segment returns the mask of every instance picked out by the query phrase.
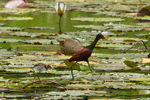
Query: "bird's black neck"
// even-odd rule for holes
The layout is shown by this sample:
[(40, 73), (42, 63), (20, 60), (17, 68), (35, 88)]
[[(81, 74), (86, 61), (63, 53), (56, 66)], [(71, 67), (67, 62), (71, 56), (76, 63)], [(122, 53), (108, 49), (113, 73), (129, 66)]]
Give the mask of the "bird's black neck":
[(86, 47), (87, 48), (92, 52), (96, 44), (100, 38), (97, 38), (97, 36), (93, 43)]

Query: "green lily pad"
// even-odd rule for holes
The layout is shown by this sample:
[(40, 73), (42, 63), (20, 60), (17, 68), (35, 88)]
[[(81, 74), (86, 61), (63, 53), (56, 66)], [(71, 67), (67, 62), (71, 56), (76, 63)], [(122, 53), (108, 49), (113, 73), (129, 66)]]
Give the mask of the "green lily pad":
[(138, 77), (134, 78), (130, 78), (131, 81), (142, 81), (149, 82), (150, 80), (150, 78), (148, 77)]
[(4, 43), (11, 42), (20, 42), (24, 40), (19, 39), (8, 39), (2, 38), (1, 37), (0, 42)]
[(30, 44), (40, 44), (40, 45), (44, 44), (48, 45), (49, 44), (60, 44), (56, 41), (58, 40), (54, 40), (44, 39), (36, 39), (34, 40), (28, 40), (22, 41), (22, 42)]
[(108, 27), (97, 25), (77, 25), (72, 27), (77, 28), (87, 28), (95, 30), (106, 30), (107, 28)]
[(6, 13), (18, 15), (19, 14), (25, 14), (26, 13), (38, 11), (38, 9), (10, 9), (0, 8), (0, 13), (5, 13), (6, 15)]
[(135, 62), (126, 60), (124, 62), (127, 66), (132, 67), (138, 66)]
[(0, 20), (33, 20), (35, 18), (29, 17), (9, 17), (3, 18), (5, 17), (0, 17)]
[(139, 65), (135, 63), (135, 62), (127, 60), (125, 60), (124, 63), (129, 67), (132, 69), (138, 69), (139, 70), (141, 68), (137, 67)]
[[(83, 32), (76, 31), (78, 32), (65, 32), (72, 35), (71, 36), (73, 35), (79, 37), (94, 37), (99, 33), (96, 31), (89, 32), (85, 31), (81, 31)], [(122, 32), (123, 33), (116, 33), (108, 31), (102, 31), (104, 32), (100, 32), (106, 37), (112, 37), (117, 36), (115, 37), (119, 36), (123, 36), (127, 34)]]
[(4, 23), (0, 23), (0, 26), (6, 26), (8, 24)]
[(24, 30), (24, 28), (14, 27), (0, 27), (0, 31), (20, 31)]
[(121, 11), (126, 11), (131, 9), (131, 6), (125, 5), (121, 5), (123, 4), (117, 3), (119, 4), (109, 5), (105, 8), (105, 10), (118, 11), (118, 10)]
[[(129, 44), (127, 45), (135, 43), (141, 40), (141, 39), (137, 38), (124, 38), (118, 37), (120, 38), (116, 37), (118, 38), (114, 37), (110, 37), (109, 40), (113, 42), (111, 43), (116, 43), (125, 44)], [(146, 44), (147, 41), (148, 43), (148, 40), (144, 39), (142, 39)], [(141, 43), (142, 45), (142, 42)]]
[(145, 33), (141, 34), (135, 34), (135, 36), (140, 37), (150, 38), (150, 33)]
[(28, 29), (32, 29), (39, 30), (47, 30), (54, 29), (56, 28), (44, 27), (37, 26), (35, 27), (28, 27)]
[(104, 48), (113, 49), (120, 50), (124, 50), (124, 49), (132, 47), (131, 45), (123, 44), (117, 43), (113, 44), (109, 43), (111, 44), (105, 43), (100, 43), (102, 44), (97, 44), (96, 47)]
[(143, 30), (143, 27), (141, 26), (130, 25), (120, 24), (108, 23), (110, 24), (104, 24), (104, 26), (105, 26), (110, 29), (107, 30), (111, 31), (116, 32), (132, 32), (139, 31)]
[(143, 95), (149, 95), (150, 90), (140, 90), (139, 89), (138, 94)]
[(150, 27), (150, 23), (133, 23), (133, 25), (144, 27)]
[(113, 17), (107, 18), (94, 18), (86, 17), (88, 18), (84, 17), (81, 17), (77, 18), (71, 18), (71, 20), (85, 21), (87, 21), (92, 22), (90, 21), (99, 22), (114, 22), (121, 21), (125, 21), (125, 19), (119, 18), (111, 18)]
[(150, 16), (146, 16), (142, 17), (134, 17), (134, 19), (141, 20), (150, 20)]
[[(70, 70), (71, 66), (75, 63), (73, 62), (69, 62), (68, 60), (64, 60), (64, 62)], [(74, 65), (75, 66), (71, 69), (76, 70), (81, 70), (78, 64)]]
[(24, 37), (34, 37), (47, 36), (57, 36), (57, 34), (55, 33), (35, 33), (21, 32), (13, 32), (15, 33), (10, 33), (10, 35)]

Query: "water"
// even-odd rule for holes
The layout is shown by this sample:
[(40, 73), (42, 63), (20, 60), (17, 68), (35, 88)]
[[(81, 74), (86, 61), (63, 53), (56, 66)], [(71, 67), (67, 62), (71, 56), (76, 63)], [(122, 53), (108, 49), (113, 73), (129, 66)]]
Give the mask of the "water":
[[(40, 59), (40, 55), (35, 57), (34, 53), (39, 53), (35, 51), (45, 51), (40, 48), (40, 47), (44, 45), (34, 46), (26, 46), (28, 47), (20, 46), (18, 45), (26, 45), (23, 43), (17, 42), (13, 43), (0, 43), (0, 45), (5, 49), (9, 49), (7, 48), (13, 47), (13, 51), (14, 50), (19, 46), (19, 50), (25, 51), (27, 50), (31, 50), (31, 55), (27, 56), (26, 58), (22, 58), (16, 57), (22, 61), (27, 61), (27, 63), (22, 67), (23, 62), (22, 64), (19, 60), (20, 64), (19, 66), (24, 70), (27, 70), (27, 72), (18, 72), (20, 73), (5, 71), (1, 71), (1, 77), (5, 79), (12, 80), (7, 83), (6, 81), (6, 84), (12, 85), (11, 89), (8, 93), (7, 91), (3, 92), (2, 91), (2, 95), (15, 94), (21, 95), (22, 96), (17, 98), (23, 98), (22, 95), (24, 96), (26, 95), (26, 98), (31, 98), (30, 96), (35, 93), (43, 94), (52, 91), (59, 91), (57, 90), (63, 91), (62, 87), (58, 89), (59, 86), (55, 84), (53, 88), (50, 84), (45, 84), (41, 86), (41, 84), (33, 84), (33, 86), (29, 87), (28, 86), (26, 91), (21, 91), (18, 87), (20, 88), (33, 81), (33, 76), (28, 73), (32, 64), (29, 63), (34, 63), (39, 62), (41, 61), (46, 62), (46, 60), (41, 60), (33, 61), (28, 59), (34, 55), (35, 59)], [(59, 31), (59, 17), (57, 13), (42, 13), (38, 12), (34, 11), (36, 12), (32, 12), (24, 14), (12, 14), (4, 13), (0, 15), (2, 17), (32, 17), (35, 19), (31, 20), (23, 20), (19, 21), (13, 20), (8, 21), (6, 20), (1, 20), (0, 22), (3, 23), (7, 23), (7, 27), (15, 27), (24, 28), (24, 32), (34, 33), (34, 32), (38, 33), (43, 32), (51, 34), (52, 33), (58, 33)], [(69, 32), (84, 31), (88, 31), (90, 32), (94, 30), (81, 28), (73, 28), (74, 25), (100, 25), (104, 23), (102, 22), (89, 22), (73, 21), (69, 19), (80, 16), (106, 17), (108, 16), (100, 15), (93, 15), (93, 13), (90, 13), (78, 11), (66, 11), (66, 13), (62, 16), (61, 27), (63, 33)], [(76, 84), (72, 82), (71, 83), (70, 78), (71, 78), (69, 70), (67, 70), (60, 64), (63, 64), (63, 56), (61, 60), (58, 55), (54, 57), (48, 52), (49, 55), (45, 55), (49, 57), (48, 63), (55, 63), (59, 65), (54, 65), (54, 70), (57, 66), (56, 70), (60, 71), (56, 74), (50, 73), (45, 73), (39, 74), (39, 76), (48, 80), (53, 80), (59, 83), (59, 82), (66, 86), (68, 83), (72, 85)], [(95, 80), (97, 81), (91, 85), (99, 84), (95, 86), (100, 86), (98, 89), (106, 91), (108, 94), (95, 98), (118, 98), (135, 99), (140, 97), (141, 95), (138, 94), (140, 90), (132, 89), (115, 89), (111, 88), (112, 86), (110, 85), (110, 88), (106, 88), (106, 86), (102, 87), (103, 80)], [(105, 62), (109, 61), (110, 64), (116, 64), (117, 62), (122, 63), (124, 59), (120, 58), (116, 59), (115, 57), (111, 58), (108, 58), (112, 55), (103, 55), (107, 57), (100, 58), (96, 58), (98, 55), (93, 56), (95, 57), (89, 58), (96, 62), (99, 61), (100, 63), (104, 60)], [(121, 50), (103, 49), (96, 48), (95, 50), (94, 48), (94, 53), (99, 53), (101, 54), (105, 53), (110, 54), (116, 54), (121, 53)], [(84, 75), (90, 76), (84, 80), (79, 78), (78, 82), (76, 83), (87, 83), (84, 85), (90, 84), (94, 81), (89, 81), (88, 78), (92, 78), (89, 72), (80, 71), (81, 73), (78, 72), (77, 71), (76, 79), (82, 72), (83, 76)], [(119, 73), (124, 72), (125, 76), (128, 76), (128, 72), (132, 74), (133, 77), (133, 73), (138, 73), (136, 74), (142, 73), (147, 79), (146, 71), (141, 71), (133, 72), (133, 70), (127, 70), (125, 73), (123, 69), (118, 71), (111, 73)], [(35, 38), (25, 37), (9, 36), (7, 33), (4, 38), (15, 39), (33, 39)], [(122, 83), (125, 83), (124, 78), (116, 75), (112, 76), (110, 74), (110, 77), (115, 78), (113, 79), (117, 81), (122, 81)], [(50, 29), (48, 30), (40, 30), (28, 29), (28, 27), (50, 27)], [(133, 32), (131, 35), (131, 32), (126, 32), (128, 36), (121, 36), (124, 37), (135, 37), (134, 35), (141, 32)], [(51, 45), (46, 46), (52, 49), (60, 49), (59, 45)], [(122, 23), (129, 23), (137, 21), (131, 18), (126, 18), (126, 21)], [(10, 60), (11, 64), (15, 66), (16, 62), (12, 62), (11, 58), (6, 60)], [(147, 95), (143, 94), (141, 98), (148, 98), (149, 95)], [(95, 68), (95, 66), (101, 68), (106, 66), (104, 65), (101, 66), (93, 64)], [(1, 0), (0, 3), (1, 4), (10, 0)], [(99, 77), (99, 73), (95, 73), (95, 77)], [(102, 74), (107, 78), (109, 79), (109, 75)], [(130, 52), (140, 52), (142, 51), (138, 51), (135, 50)], [(129, 86), (130, 87), (131, 82), (128, 80), (126, 81), (130, 83)], [(137, 82), (138, 85), (142, 84), (143, 83)], [(16, 61), (15, 58), (14, 56), (12, 60)], [(15, 71), (19, 68), (14, 68)], [(117, 78), (120, 78), (121, 80), (117, 80)], [(6, 64), (3, 64), (8, 67), (6, 62)], [(105, 72), (106, 74), (110, 72)], [(112, 82), (108, 82), (108, 84), (111, 83)], [(82, 87), (84, 91), (84, 89), (86, 88)], [(119, 66), (120, 68), (121, 69), (123, 68)], [(7, 97), (10, 98), (14, 98), (12, 97)], [(2, 4), (1, 9), (3, 7)], [(28, 96), (28, 94), (32, 94)], [(132, 82), (135, 83), (136, 85), (136, 82)], [(129, 77), (126, 78), (129, 79)], [(120, 83), (117, 84), (121, 84), (121, 82)], [(23, 68), (26, 67), (28, 68)], [(113, 86), (113, 81), (112, 84)], [(18, 86), (21, 85), (20, 87)]]

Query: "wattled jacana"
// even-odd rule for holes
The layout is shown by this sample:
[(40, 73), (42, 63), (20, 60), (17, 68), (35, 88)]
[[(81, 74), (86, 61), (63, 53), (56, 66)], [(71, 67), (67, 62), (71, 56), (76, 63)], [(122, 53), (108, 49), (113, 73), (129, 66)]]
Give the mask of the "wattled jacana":
[[(36, 74), (34, 68), (36, 68), (39, 72), (39, 73), (43, 70), (49, 70), (47, 69), (51, 66), (47, 65), (46, 65), (42, 63), (39, 63), (35, 64), (32, 68), (32, 69), (34, 73), (35, 74)], [(40, 79), (37, 73), (37, 76), (40, 82)], [(35, 80), (35, 77), (34, 78)]]
[(96, 37), (93, 43), (88, 46), (84, 48), (79, 51), (69, 59), (69, 62), (74, 61), (76, 61), (71, 67), (72, 80), (74, 80), (73, 72), (72, 69), (75, 64), (79, 61), (86, 61), (87, 62), (89, 67), (92, 72), (94, 72), (94, 70), (92, 70), (92, 68), (90, 66), (88, 59), (91, 55), (94, 48), (99, 39), (104, 39), (109, 40), (100, 33), (96, 36)]

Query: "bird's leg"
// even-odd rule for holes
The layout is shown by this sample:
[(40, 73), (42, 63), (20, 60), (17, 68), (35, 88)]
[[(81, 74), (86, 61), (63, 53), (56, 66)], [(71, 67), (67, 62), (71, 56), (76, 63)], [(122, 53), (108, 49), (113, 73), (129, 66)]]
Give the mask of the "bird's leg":
[(72, 80), (74, 80), (74, 78), (72, 68), (78, 61), (76, 61), (71, 67), (71, 68)]
[[(33, 70), (33, 66), (32, 69), (34, 73), (34, 81), (35, 79), (36, 74), (34, 68)], [(40, 79), (37, 73), (37, 76), (40, 82)]]
[(94, 69), (93, 71), (90, 65), (88, 59), (87, 61), (88, 65), (91, 71), (94, 72), (95, 72)]

